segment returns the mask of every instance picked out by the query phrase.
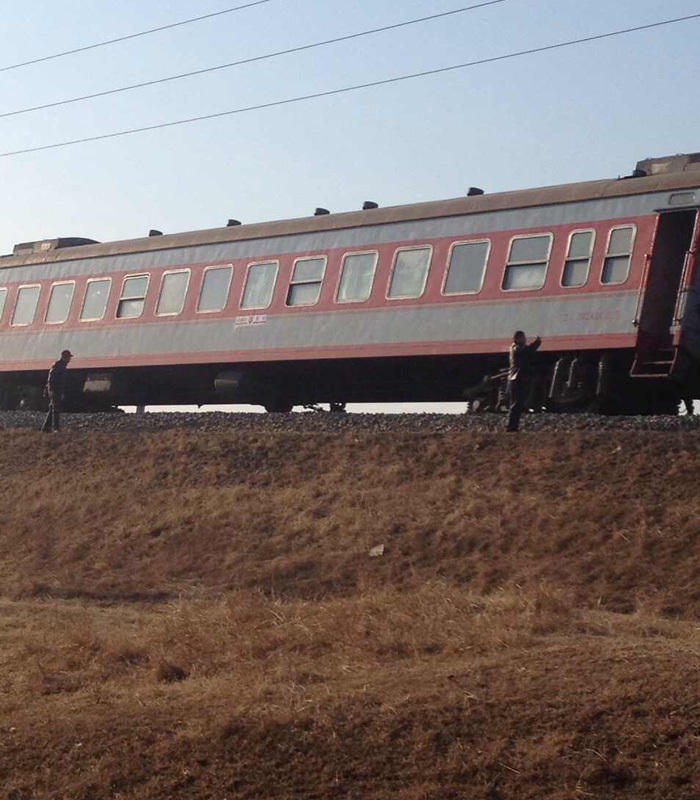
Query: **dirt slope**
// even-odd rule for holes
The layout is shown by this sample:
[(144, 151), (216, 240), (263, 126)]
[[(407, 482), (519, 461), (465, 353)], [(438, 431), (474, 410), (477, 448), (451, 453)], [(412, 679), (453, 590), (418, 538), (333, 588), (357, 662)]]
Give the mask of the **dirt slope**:
[[(7, 596), (44, 595), (124, 599), (147, 596), (172, 597), (189, 592), (211, 594), (227, 589), (250, 588), (283, 597), (349, 596), (372, 585), (410, 586), (435, 577), (484, 593), (509, 585), (531, 585), (544, 581), (574, 589), (577, 602), (627, 612), (643, 601), (668, 614), (700, 615), (700, 436), (694, 433), (632, 433), (523, 435), (517, 439), (498, 434), (289, 434), (170, 431), (157, 434), (121, 435), (94, 433), (48, 437), (29, 432), (3, 432), (0, 453), (0, 585)], [(366, 555), (376, 544), (385, 544), (385, 555), (374, 560)]]
[[(696, 800), (700, 795), (700, 594), (699, 433), (585, 432), (548, 434), (371, 432), (312, 433), (171, 430), (155, 433), (77, 432), (48, 437), (29, 431), (0, 431), (0, 800), (287, 800), (371, 798), (378, 800), (612, 800)], [(369, 549), (381, 543), (384, 555), (370, 558)]]

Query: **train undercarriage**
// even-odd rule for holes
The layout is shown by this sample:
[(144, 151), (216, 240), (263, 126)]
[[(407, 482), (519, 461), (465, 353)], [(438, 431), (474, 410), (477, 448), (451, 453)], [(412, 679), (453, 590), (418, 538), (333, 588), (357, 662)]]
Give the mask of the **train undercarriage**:
[[(71, 411), (107, 411), (123, 406), (241, 404), (261, 405), (271, 412), (288, 412), (294, 407), (327, 404), (335, 411), (342, 410), (347, 402), (380, 403), (465, 401), (468, 413), (500, 412), (506, 408), (507, 359), (503, 353), (478, 355), (436, 356), (169, 366), (92, 370), (70, 369), (64, 408)], [(560, 352), (541, 352), (536, 358), (528, 406), (532, 410), (564, 413), (591, 412), (606, 414), (676, 414), (681, 400), (700, 397), (700, 369), (696, 361), (680, 352), (665, 374), (634, 377), (635, 355), (632, 350)], [(43, 396), (44, 372), (0, 374), (0, 408), (42, 410), (47, 403)]]

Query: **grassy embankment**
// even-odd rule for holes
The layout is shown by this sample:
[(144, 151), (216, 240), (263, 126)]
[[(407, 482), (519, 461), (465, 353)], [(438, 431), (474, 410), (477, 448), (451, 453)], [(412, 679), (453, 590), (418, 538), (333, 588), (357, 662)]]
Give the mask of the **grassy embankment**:
[[(3, 432), (0, 453), (0, 637), (0, 785), (7, 800), (187, 798), (436, 798), (696, 798), (700, 796), (700, 645), (699, 438), (692, 434), (572, 434), (506, 436), (502, 434), (310, 434), (168, 432), (137, 435), (85, 434), (44, 437), (31, 432)], [(367, 555), (377, 543), (385, 545), (382, 557)]]

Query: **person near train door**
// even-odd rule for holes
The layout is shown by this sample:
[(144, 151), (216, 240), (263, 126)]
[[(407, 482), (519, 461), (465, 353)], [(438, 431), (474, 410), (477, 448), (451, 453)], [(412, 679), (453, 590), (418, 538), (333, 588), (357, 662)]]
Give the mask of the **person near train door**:
[(47, 414), (43, 425), (41, 429), (44, 432), (54, 432), (59, 430), (60, 414), (61, 407), (66, 378), (66, 371), (69, 363), (73, 356), (68, 349), (62, 351), (60, 359), (53, 364), (48, 373), (45, 393), (49, 400), (49, 405)]
[(530, 388), (532, 373), (531, 358), (533, 353), (540, 347), (541, 339), (539, 335), (532, 343), (528, 344), (525, 333), (519, 330), (515, 332), (509, 353), (508, 395), (509, 409), (506, 431), (511, 432), (517, 432), (519, 428), (520, 417), (525, 407)]

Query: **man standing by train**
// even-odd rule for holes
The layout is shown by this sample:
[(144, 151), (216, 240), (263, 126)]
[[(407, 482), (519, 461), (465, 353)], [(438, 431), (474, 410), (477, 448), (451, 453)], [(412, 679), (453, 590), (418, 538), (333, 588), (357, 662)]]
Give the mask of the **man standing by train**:
[(517, 432), (519, 428), (520, 417), (525, 407), (529, 392), (532, 374), (531, 359), (532, 354), (539, 348), (542, 339), (538, 336), (531, 344), (527, 344), (525, 333), (519, 330), (515, 332), (509, 352), (509, 364), (508, 387), (509, 411), (506, 432)]
[(73, 356), (68, 349), (62, 351), (60, 359), (53, 364), (48, 373), (45, 392), (49, 400), (49, 405), (47, 414), (43, 425), (41, 429), (44, 432), (57, 432), (59, 429), (60, 413), (63, 394), (65, 388), (66, 372), (68, 365)]

